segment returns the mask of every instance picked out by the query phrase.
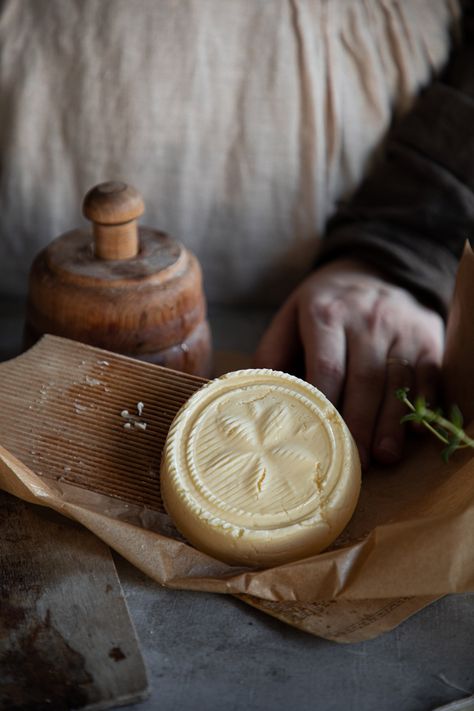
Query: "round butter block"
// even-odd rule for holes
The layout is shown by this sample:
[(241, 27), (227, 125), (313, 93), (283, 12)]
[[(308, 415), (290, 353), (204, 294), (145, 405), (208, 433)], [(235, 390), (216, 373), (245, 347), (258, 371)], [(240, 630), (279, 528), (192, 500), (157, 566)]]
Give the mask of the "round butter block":
[(250, 369), (230, 373), (208, 383), (191, 397), (177, 414), (170, 428), (163, 454), (161, 472), (161, 490), (164, 503), (178, 530), (198, 549), (231, 564), (269, 567), (316, 554), (333, 542), (352, 516), (360, 491), (360, 464), (355, 444), (341, 416), (322, 393), (304, 381), (284, 373), (263, 369)]

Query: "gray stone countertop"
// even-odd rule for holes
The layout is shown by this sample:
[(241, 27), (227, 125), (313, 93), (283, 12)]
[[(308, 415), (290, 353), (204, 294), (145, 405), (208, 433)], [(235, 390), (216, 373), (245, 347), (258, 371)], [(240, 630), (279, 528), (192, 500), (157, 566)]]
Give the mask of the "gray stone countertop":
[[(392, 631), (370, 641), (349, 645), (336, 644), (296, 630), (230, 597), (165, 589), (146, 577), (118, 555), (113, 555), (148, 669), (151, 694), (146, 702), (123, 708), (151, 711), (306, 711), (428, 711), (474, 694), (474, 594), (448, 596), (422, 610)], [(269, 318), (269, 313), (217, 308), (209, 312), (216, 348), (251, 352)], [(0, 303), (0, 359), (11, 357), (19, 350), (24, 304), (20, 301), (2, 299)], [(448, 708), (474, 710), (474, 699)]]

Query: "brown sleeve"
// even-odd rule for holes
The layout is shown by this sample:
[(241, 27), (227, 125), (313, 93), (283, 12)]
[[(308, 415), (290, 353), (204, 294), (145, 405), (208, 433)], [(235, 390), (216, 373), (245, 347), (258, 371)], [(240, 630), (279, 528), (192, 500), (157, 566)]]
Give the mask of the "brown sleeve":
[(465, 15), (465, 36), (463, 45), (452, 57), (444, 76), (425, 91), (412, 110), (393, 131), (389, 139), (384, 160), (366, 180), (350, 201), (342, 205), (330, 223), (316, 266), (340, 257), (353, 257), (379, 268), (392, 280), (410, 290), (422, 301), (445, 315), (448, 309), (459, 259), (466, 239), (474, 237), (474, 54), (472, 26), (473, 2)]

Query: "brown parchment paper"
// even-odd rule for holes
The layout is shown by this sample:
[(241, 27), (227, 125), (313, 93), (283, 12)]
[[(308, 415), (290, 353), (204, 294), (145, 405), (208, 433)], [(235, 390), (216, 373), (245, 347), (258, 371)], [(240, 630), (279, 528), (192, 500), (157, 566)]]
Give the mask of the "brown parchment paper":
[[(83, 479), (78, 486), (51, 475), (59, 457), (68, 470), (68, 452), (57, 444), (43, 450), (41, 465), (36, 473), (10, 451), (0, 446), (0, 487), (24, 500), (49, 507), (80, 522), (156, 581), (169, 587), (233, 594), (245, 602), (305, 631), (341, 642), (352, 642), (370, 638), (393, 627), (438, 597), (449, 593), (474, 591), (474, 461), (472, 449), (457, 452), (447, 465), (441, 461), (439, 443), (429, 437), (412, 439), (409, 454), (401, 464), (390, 469), (373, 468), (364, 478), (360, 500), (352, 521), (330, 550), (316, 556), (272, 569), (258, 570), (231, 567), (195, 550), (179, 536), (163, 510), (132, 502), (125, 491), (122, 497), (99, 490), (94, 482), (100, 476), (101, 458), (99, 452), (93, 461), (98, 469), (96, 479)], [(464, 363), (465, 343), (474, 341), (474, 332), (468, 328), (461, 333), (450, 325), (448, 332), (450, 352), (472, 376), (471, 362)], [(466, 290), (465, 280), (472, 283), (474, 271), (465, 268), (465, 258), (472, 260), (472, 252), (466, 250), (456, 290), (455, 303), (461, 302), (460, 308), (471, 307), (463, 301)], [(93, 352), (95, 360), (102, 351), (74, 345), (78, 369), (87, 362), (88, 354)], [(112, 376), (115, 361), (122, 363), (127, 360), (107, 353)], [(84, 441), (84, 448), (92, 447), (96, 435), (92, 421), (89, 442)], [(140, 364), (148, 378), (153, 366)], [(470, 379), (462, 388), (474, 395)], [(51, 382), (60, 377), (51, 364)], [(89, 384), (97, 385), (101, 380), (86, 376)], [(99, 396), (94, 406), (97, 415), (101, 401)], [(47, 460), (51, 449), (50, 468)], [(68, 370), (75, 367), (68, 361)]]
[(448, 403), (456, 403), (460, 408), (468, 422), (474, 420), (474, 254), (470, 245), (466, 243), (457, 278), (456, 288), (448, 319), (446, 346), (443, 367), (445, 399)]

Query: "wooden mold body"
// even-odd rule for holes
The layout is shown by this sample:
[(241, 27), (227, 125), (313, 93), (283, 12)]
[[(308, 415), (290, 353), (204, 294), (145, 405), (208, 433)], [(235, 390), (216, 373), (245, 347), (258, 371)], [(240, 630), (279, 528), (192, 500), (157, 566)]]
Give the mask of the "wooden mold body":
[(202, 275), (198, 260), (185, 247), (164, 233), (150, 228), (137, 226), (136, 220), (143, 210), (143, 201), (136, 191), (122, 183), (105, 183), (88, 192), (84, 201), (84, 215), (93, 221), (92, 234), (85, 230), (74, 230), (59, 237), (37, 255), (31, 268), (25, 332), (25, 345), (30, 346), (46, 333), (60, 336), (193, 374), (209, 376), (211, 372), (211, 339), (202, 284)]

